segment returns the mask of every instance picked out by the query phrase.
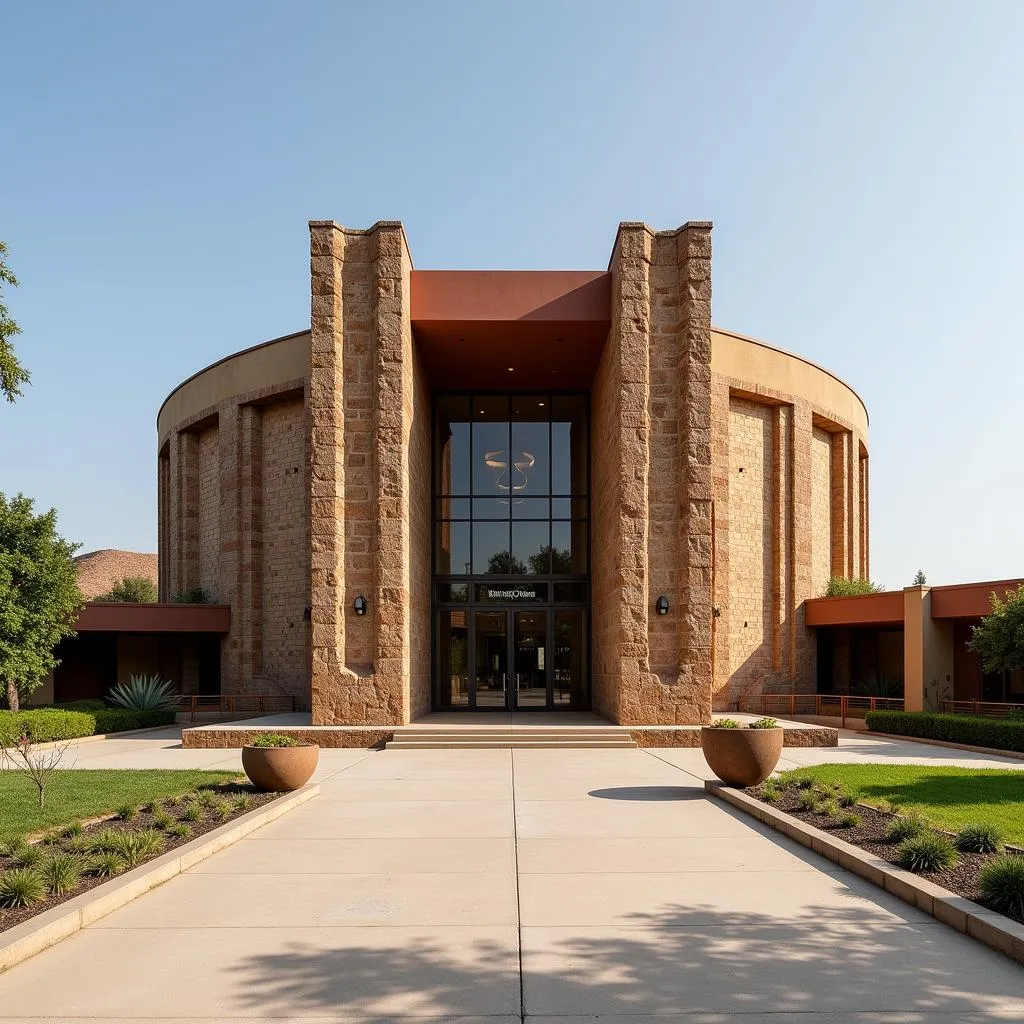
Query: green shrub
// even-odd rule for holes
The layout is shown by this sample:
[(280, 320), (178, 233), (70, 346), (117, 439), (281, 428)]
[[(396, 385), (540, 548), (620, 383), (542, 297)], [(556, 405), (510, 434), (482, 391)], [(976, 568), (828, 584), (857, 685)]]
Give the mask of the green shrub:
[(84, 830), (82, 822), (76, 820), (64, 826), (61, 832), (62, 837), (69, 839), (77, 836), (81, 836)]
[(841, 789), (837, 793), (836, 798), (841, 807), (846, 808), (853, 807), (857, 802), (855, 796)]
[(1024, 752), (1024, 722), (1007, 719), (990, 719), (970, 716), (921, 712), (871, 711), (865, 717), (868, 728), (873, 731), (1020, 752)]
[(861, 823), (861, 816), (857, 813), (852, 811), (848, 811), (844, 813), (841, 813), (837, 820), (837, 826), (841, 828), (851, 828), (858, 827)]
[(1024, 917), (1024, 855), (1008, 854), (994, 858), (981, 869), (978, 882), (983, 901), (994, 909), (1001, 913), (1018, 917)]
[(14, 857), (19, 850), (28, 845), (24, 836), (16, 836), (0, 843), (0, 855), (8, 857)]
[(167, 831), (175, 822), (175, 818), (167, 812), (162, 809), (153, 814), (153, 826), (158, 829)]
[(805, 810), (814, 810), (819, 802), (819, 795), (810, 789), (802, 789), (799, 795), (799, 805)]
[(212, 789), (208, 788), (201, 788), (196, 791), (195, 800), (204, 808), (208, 810), (216, 807), (221, 798), (219, 793)]
[(165, 681), (158, 675), (147, 676), (141, 675), (132, 675), (127, 682), (112, 688), (108, 695), (109, 702), (118, 707), (134, 711), (158, 711), (176, 708), (179, 695), (170, 681)]
[(172, 709), (140, 710), (121, 708), (108, 708), (92, 712), (95, 719), (95, 734), (101, 734), (172, 725), (176, 719), (176, 711)]
[(226, 798), (219, 798), (215, 804), (213, 804), (212, 809), (216, 817), (222, 821), (226, 821), (233, 815), (235, 810), (233, 801)]
[(810, 790), (813, 786), (813, 779), (806, 777), (795, 779), (795, 785), (798, 790)]
[(816, 809), (816, 813), (833, 818), (837, 818), (840, 813), (840, 807), (838, 801), (831, 799), (827, 799), (820, 802)]
[(92, 842), (91, 836), (84, 834), (80, 834), (69, 837), (65, 842), (64, 848), (68, 851), (78, 854), (88, 854), (94, 852)]
[(65, 838), (62, 830), (58, 829), (54, 829), (47, 832), (40, 838), (39, 842), (44, 845), (51, 846), (58, 844)]
[(45, 858), (44, 851), (39, 845), (35, 844), (24, 843), (9, 855), (15, 865), (26, 868), (33, 868), (40, 864)]
[(163, 836), (156, 829), (144, 829), (135, 832), (122, 831), (117, 833), (110, 843), (109, 850), (120, 856), (128, 868), (133, 868), (142, 862), (163, 851), (165, 843)]
[(989, 824), (974, 824), (963, 827), (957, 834), (955, 840), (956, 847), (959, 851), (983, 854), (991, 854), (1001, 852), (1003, 845), (1002, 836), (998, 828)]
[(174, 724), (176, 713), (172, 710), (138, 711), (100, 706), (89, 710), (74, 711), (61, 708), (46, 708), (15, 712), (0, 711), (0, 743), (12, 744), (20, 735), (25, 734), (35, 743), (62, 741), (86, 736)]
[(124, 821), (129, 821), (133, 820), (138, 816), (139, 810), (138, 806), (130, 803), (127, 803), (117, 808), (116, 813), (119, 818)]
[(186, 822), (178, 822), (169, 826), (167, 829), (168, 834), (179, 839), (186, 838), (192, 834), (192, 829)]
[(234, 808), (237, 812), (242, 813), (248, 812), (255, 808), (256, 804), (255, 797), (250, 793), (244, 792), (235, 797), (234, 802)]
[(775, 802), (779, 800), (782, 794), (782, 791), (779, 785), (774, 779), (770, 779), (763, 784), (761, 790), (761, 794), (762, 798), (769, 802)]
[(202, 587), (197, 585), (193, 585), (175, 594), (172, 598), (172, 603), (199, 604), (209, 604), (216, 603), (215, 599), (211, 592)]
[(205, 816), (204, 808), (198, 801), (194, 800), (188, 803), (185, 808), (182, 815), (183, 819), (190, 822), (197, 822), (202, 820)]
[(105, 828), (90, 834), (86, 836), (89, 851), (95, 853), (108, 852), (114, 849), (117, 841), (117, 837), (122, 834), (119, 830), (111, 828)]
[(915, 873), (934, 872), (947, 869), (955, 865), (958, 859), (956, 849), (951, 841), (938, 833), (926, 830), (915, 836), (906, 839), (900, 843), (898, 863), (902, 867)]
[(82, 859), (74, 854), (63, 852), (55, 852), (49, 859), (42, 864), (39, 870), (50, 893), (56, 895), (62, 895), (74, 889), (81, 877), (83, 864)]
[(0, 878), (0, 906), (11, 908), (29, 907), (46, 897), (46, 884), (41, 874), (34, 868), (21, 867), (7, 870)]
[(778, 727), (778, 723), (776, 719), (771, 717), (765, 717), (752, 721), (747, 728), (760, 730), (763, 729), (773, 729)]
[(93, 599), (97, 601), (109, 602), (154, 603), (158, 601), (158, 594), (156, 586), (149, 577), (142, 575), (128, 576), (115, 582), (110, 591)]
[(850, 579), (838, 576), (832, 576), (828, 582), (824, 597), (856, 596), (881, 592), (883, 588), (869, 580), (858, 578)]
[(725, 718), (723, 719), (713, 720), (711, 724), (711, 728), (728, 729), (741, 729), (741, 724), (736, 720)]
[(90, 858), (86, 866), (85, 873), (99, 877), (106, 878), (112, 877), (122, 872), (126, 866), (124, 860), (118, 853), (111, 851), (103, 851)]
[(20, 735), (27, 735), (34, 743), (61, 741), (91, 735), (94, 730), (94, 721), (90, 713), (45, 708), (45, 709), (19, 711), (0, 711), (0, 743), (13, 744)]
[(915, 838), (925, 832), (928, 824), (927, 818), (919, 812), (911, 811), (894, 818), (889, 824), (886, 831), (886, 841), (893, 843), (901, 843), (909, 839)]
[[(253, 747), (266, 748), (296, 747), (302, 745), (300, 741), (293, 737), (281, 734), (269, 733), (263, 733), (252, 740), (248, 745)], [(715, 723), (717, 726), (721, 723)]]

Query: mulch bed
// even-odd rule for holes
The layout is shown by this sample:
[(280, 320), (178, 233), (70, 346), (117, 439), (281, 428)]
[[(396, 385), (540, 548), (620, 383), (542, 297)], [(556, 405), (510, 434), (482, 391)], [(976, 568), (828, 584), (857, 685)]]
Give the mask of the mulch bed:
[[(183, 822), (191, 828), (191, 834), (179, 838), (163, 830), (164, 847), (159, 852), (139, 862), (139, 866), (195, 839), (277, 798), (283, 794), (259, 792), (249, 785), (233, 782), (215, 786), (204, 786), (199, 788), (212, 791), (218, 797), (232, 800), (245, 793), (251, 797), (253, 805), (245, 810), (233, 810), (229, 816), (222, 817), (212, 808), (205, 808), (203, 817), (195, 821), (189, 821), (183, 817), (187, 804), (183, 798), (174, 803), (165, 798), (155, 803), (177, 822)], [(41, 901), (24, 908), (0, 908), (0, 933), (120, 876), (116, 875), (111, 878), (83, 875), (73, 890), (61, 895), (51, 895)], [(155, 828), (154, 812), (141, 811), (130, 821), (123, 821), (114, 815), (85, 825), (82, 832), (84, 836), (107, 830), (134, 832)], [(68, 849), (66, 839), (56, 843), (39, 846), (47, 856), (51, 852), (73, 852)], [(0, 853), (0, 876), (5, 870), (16, 866), (12, 860)]]
[[(789, 787), (783, 790), (780, 799), (773, 801), (764, 800), (760, 786), (744, 791), (749, 795), (801, 821), (831, 834), (899, 867), (898, 843), (887, 842), (885, 836), (889, 824), (896, 815), (859, 803), (852, 810), (861, 818), (860, 826), (841, 827), (835, 819), (803, 808), (799, 802), (799, 790)], [(983, 866), (996, 855), (958, 852), (958, 862), (952, 868), (938, 872), (920, 873), (920, 877), (989, 909), (981, 898), (978, 886), (978, 877)], [(1024, 918), (1016, 915), (1004, 915), (1023, 924)], [(951, 834), (942, 832), (948, 838), (952, 838)]]

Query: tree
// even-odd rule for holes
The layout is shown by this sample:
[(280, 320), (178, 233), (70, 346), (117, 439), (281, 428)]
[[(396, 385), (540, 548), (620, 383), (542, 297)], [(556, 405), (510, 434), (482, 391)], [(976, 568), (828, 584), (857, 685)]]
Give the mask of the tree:
[(927, 581), (926, 576), (923, 570), (919, 569), (915, 575), (913, 583), (916, 585), (926, 585)]
[(828, 597), (847, 596), (855, 596), (882, 592), (883, 588), (869, 580), (860, 578), (849, 579), (837, 576), (832, 576), (829, 581), (824, 596)]
[(143, 603), (155, 603), (158, 599), (157, 587), (148, 576), (128, 576), (115, 582), (109, 592), (95, 598), (96, 601)]
[(84, 599), (78, 585), (73, 556), (78, 547), (59, 536), (56, 530), (56, 509), (39, 516), (34, 513), (32, 500), (20, 494), (9, 500), (0, 492), (0, 679), (5, 684), (9, 708), (17, 712), (22, 697), (26, 697), (39, 687), (47, 673), (57, 664), (52, 651), (61, 640), (74, 634), (74, 622)]
[(982, 619), (980, 625), (972, 627), (972, 636), (969, 642), (970, 649), (979, 655), (986, 673), (1000, 673), (1024, 668), (1024, 584), (1015, 591), (1008, 592), (1002, 600), (994, 592), (991, 596), (992, 611)]
[(508, 552), (498, 552), (489, 557), (487, 574), (516, 575), (522, 575), (527, 573), (526, 565)]
[(11, 339), (20, 332), (20, 327), (10, 316), (3, 299), (3, 285), (17, 286), (19, 282), (4, 260), (9, 251), (6, 244), (0, 240), (0, 390), (10, 403), (21, 395), (21, 385), (29, 383), (30, 375), (21, 365), (15, 355)]

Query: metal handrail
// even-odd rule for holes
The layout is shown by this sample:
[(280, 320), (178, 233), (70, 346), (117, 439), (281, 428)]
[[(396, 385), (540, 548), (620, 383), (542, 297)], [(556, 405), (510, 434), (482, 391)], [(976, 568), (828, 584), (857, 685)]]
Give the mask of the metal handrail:
[(294, 696), (276, 694), (220, 695), (202, 695), (194, 694), (180, 696), (177, 702), (178, 714), (188, 714), (191, 722), (195, 722), (197, 714), (214, 712), (233, 715), (237, 713), (258, 715), (295, 712), (296, 700)]
[(881, 710), (904, 710), (903, 698), (893, 698), (832, 694), (809, 694), (789, 693), (785, 694), (763, 694), (746, 696), (739, 701), (739, 710), (746, 713), (777, 716), (808, 716), (840, 718), (844, 727), (848, 718), (861, 719), (870, 711)]
[(941, 706), (943, 712), (981, 717), (1001, 718), (1006, 717), (1014, 712), (1024, 714), (1024, 703), (1019, 703), (954, 700), (943, 700)]

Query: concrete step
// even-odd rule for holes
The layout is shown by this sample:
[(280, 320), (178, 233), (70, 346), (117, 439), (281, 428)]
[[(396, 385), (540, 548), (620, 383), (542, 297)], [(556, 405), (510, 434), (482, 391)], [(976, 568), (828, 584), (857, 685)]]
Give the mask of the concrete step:
[(637, 745), (632, 739), (589, 740), (577, 738), (557, 739), (506, 737), (454, 739), (410, 739), (392, 740), (385, 745), (385, 749), (523, 749), (635, 749)]

